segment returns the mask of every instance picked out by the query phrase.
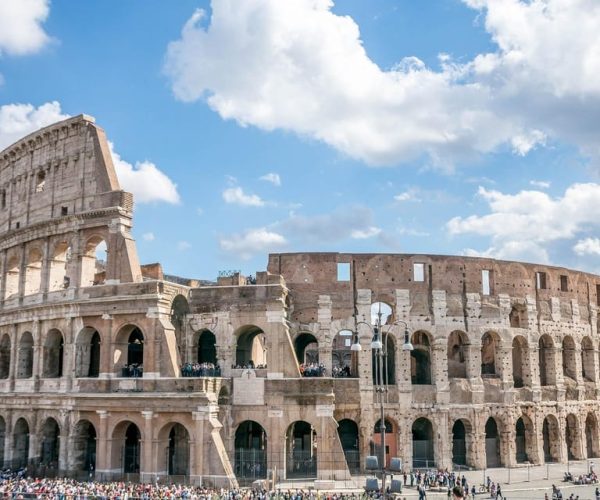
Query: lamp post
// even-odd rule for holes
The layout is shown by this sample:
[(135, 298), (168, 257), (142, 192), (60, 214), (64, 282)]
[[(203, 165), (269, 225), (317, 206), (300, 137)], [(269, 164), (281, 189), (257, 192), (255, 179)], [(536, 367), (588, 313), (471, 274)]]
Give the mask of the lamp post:
[[(411, 352), (414, 348), (410, 341), (410, 335), (407, 323), (401, 320), (397, 320), (393, 323), (384, 331), (382, 321), (382, 314), (380, 306), (372, 325), (364, 321), (357, 322), (356, 327), (361, 324), (366, 325), (372, 333), (371, 349), (375, 356), (375, 371), (374, 384), (376, 393), (378, 393), (380, 416), (380, 428), (379, 426), (381, 448), (379, 465), (380, 469), (382, 485), (381, 487), (384, 498), (386, 497), (385, 480), (386, 471), (385, 469), (386, 465), (385, 460), (386, 456), (385, 431), (385, 418), (384, 395), (388, 390), (387, 386), (389, 382), (387, 378), (387, 362), (388, 358), (387, 345), (388, 334), (394, 326), (401, 324), (405, 326), (403, 350)], [(351, 351), (357, 352), (362, 350), (362, 346), (360, 345), (357, 331), (354, 339), (354, 343), (351, 346)], [(384, 359), (386, 368), (385, 379), (384, 383)]]

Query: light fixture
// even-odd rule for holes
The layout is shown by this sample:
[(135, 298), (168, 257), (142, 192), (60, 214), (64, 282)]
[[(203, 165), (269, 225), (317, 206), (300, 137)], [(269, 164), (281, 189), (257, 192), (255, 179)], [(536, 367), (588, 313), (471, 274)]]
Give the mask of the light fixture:
[(379, 333), (379, 329), (378, 328), (374, 328), (374, 335), (371, 344), (371, 349), (379, 350), (382, 349), (383, 345), (380, 339)]
[(360, 343), (359, 342), (358, 334), (357, 333), (354, 337), (354, 341), (351, 346), (351, 351), (358, 352), (362, 350), (362, 347)]
[(410, 336), (408, 328), (406, 326), (405, 330), (404, 339), (404, 343), (402, 347), (403, 351), (412, 351), (415, 349), (410, 341)]

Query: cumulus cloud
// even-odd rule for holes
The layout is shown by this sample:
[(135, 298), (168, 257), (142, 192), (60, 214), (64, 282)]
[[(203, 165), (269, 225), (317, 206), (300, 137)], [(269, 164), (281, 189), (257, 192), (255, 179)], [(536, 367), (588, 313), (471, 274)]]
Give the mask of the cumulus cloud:
[(447, 229), (451, 235), (472, 234), (491, 237), (492, 246), (481, 253), (470, 249), (468, 253), (511, 259), (548, 261), (547, 246), (552, 242), (570, 240), (587, 231), (600, 227), (600, 206), (597, 202), (600, 197), (600, 184), (574, 184), (567, 189), (562, 197), (553, 198), (541, 191), (521, 191), (515, 194), (505, 194), (498, 191), (479, 188), (478, 195), (489, 204), (490, 213), (483, 215), (472, 215), (465, 217), (456, 217), (447, 222)]
[(249, 229), (242, 233), (221, 237), (219, 241), (220, 248), (225, 252), (236, 256), (244, 260), (248, 260), (258, 253), (277, 250), (287, 245), (287, 240), (283, 235), (263, 227), (261, 228)]
[(353, 239), (368, 239), (377, 236), (382, 232), (381, 228), (374, 226), (370, 226), (365, 229), (358, 229), (352, 230), (350, 234)]
[(394, 200), (401, 202), (406, 201), (420, 201), (416, 194), (416, 190), (412, 189), (411, 190), (405, 191), (394, 196)]
[(0, 56), (4, 53), (11, 55), (24, 55), (36, 52), (49, 42), (50, 38), (44, 30), (42, 26), (49, 14), (49, 0), (0, 0)]
[(261, 207), (265, 205), (265, 202), (257, 195), (244, 193), (243, 189), (239, 186), (237, 187), (227, 188), (222, 192), (222, 196), (224, 201), (229, 204), (235, 204), (243, 206), (248, 206)]
[(332, 13), (332, 0), (257, 0), (241, 3), (235, 0), (212, 0), (212, 17), (206, 21), (204, 12), (198, 9), (183, 27), (180, 39), (168, 44), (166, 68), (175, 96), (184, 101), (203, 99), (223, 118), (268, 130), (283, 129), (320, 140), (350, 156), (372, 164), (396, 164), (426, 154), (434, 165), (447, 167), (460, 160), (506, 147), (520, 156), (555, 139), (571, 142), (594, 159), (600, 157), (600, 120), (600, 4), (595, 0), (463, 0), (469, 7), (481, 10), (485, 26), (496, 45), (496, 52), (478, 55), (471, 61), (456, 63), (446, 53), (440, 57), (441, 69), (436, 72), (409, 54), (390, 70), (382, 70), (368, 56), (361, 41), (359, 28), (352, 18)]
[(177, 191), (177, 187), (166, 174), (161, 171), (154, 163), (148, 161), (136, 162), (135, 166), (121, 158), (119, 154), (114, 151), (113, 144), (109, 142), (109, 145), (118, 179), (121, 186), (124, 190), (133, 193), (136, 203), (167, 202), (165, 203), (176, 204), (180, 203), (180, 198)]
[(281, 186), (281, 180), (279, 174), (275, 173), (269, 173), (260, 177), (259, 179), (264, 181), (269, 182), (276, 186)]
[(0, 106), (0, 150), (4, 149), (25, 136), (41, 128), (62, 120), (68, 118), (68, 115), (62, 113), (60, 104), (55, 101), (43, 104), (38, 107), (28, 104), (8, 104)]
[(576, 254), (581, 256), (588, 255), (600, 255), (600, 238), (590, 238), (592, 237), (580, 240), (574, 245), (573, 249)]

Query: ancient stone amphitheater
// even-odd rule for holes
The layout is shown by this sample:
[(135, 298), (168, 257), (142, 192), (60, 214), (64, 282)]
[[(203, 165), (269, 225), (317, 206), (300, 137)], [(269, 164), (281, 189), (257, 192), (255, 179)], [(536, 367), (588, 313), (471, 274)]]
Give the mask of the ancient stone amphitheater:
[[(567, 461), (600, 455), (598, 321), (600, 276), (553, 267), (487, 259), (442, 256), (315, 253), (269, 255), (267, 270), (249, 279), (233, 273), (212, 284), (165, 275), (158, 264), (140, 266), (131, 234), (133, 198), (119, 188), (104, 132), (83, 114), (37, 131), (0, 153), (0, 392), (0, 465), (35, 469), (38, 473), (150, 479), (158, 475), (185, 476), (191, 482), (231, 484), (273, 475), (280, 479), (304, 478), (327, 481), (361, 473), (365, 457), (379, 449), (379, 398), (384, 398), (387, 459), (400, 456), (405, 467), (452, 467), (454, 463), (475, 468)], [(383, 312), (385, 368), (374, 377), (370, 322), (373, 312)], [(404, 350), (406, 324), (413, 351)]]

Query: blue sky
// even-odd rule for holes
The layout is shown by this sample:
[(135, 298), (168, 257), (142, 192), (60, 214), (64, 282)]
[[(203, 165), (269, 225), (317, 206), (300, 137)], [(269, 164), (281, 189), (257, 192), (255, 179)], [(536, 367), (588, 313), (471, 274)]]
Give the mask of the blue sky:
[(600, 187), (598, 183), (600, 131), (600, 8), (595, 0), (431, 0), (423, 3), (410, 0), (225, 0), (131, 1), (0, 0), (0, 148), (33, 130), (67, 115), (90, 114), (108, 132), (122, 186), (136, 195), (134, 230), (141, 262), (161, 262), (167, 273), (212, 280), (220, 270), (239, 269), (248, 274), (265, 268), (269, 251), (389, 252), (473, 255), (556, 264), (600, 273)]

